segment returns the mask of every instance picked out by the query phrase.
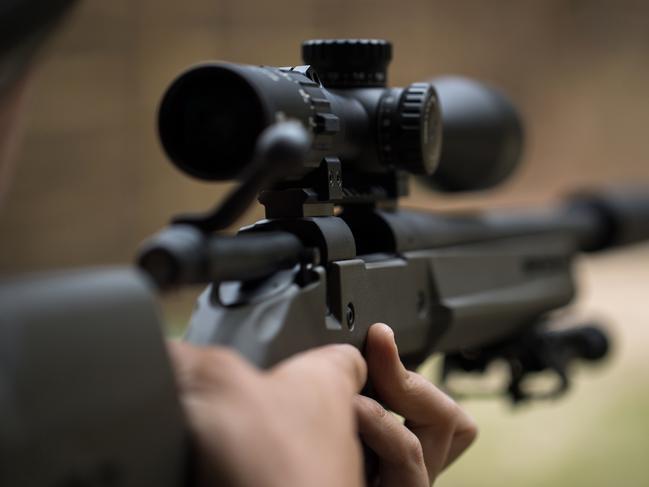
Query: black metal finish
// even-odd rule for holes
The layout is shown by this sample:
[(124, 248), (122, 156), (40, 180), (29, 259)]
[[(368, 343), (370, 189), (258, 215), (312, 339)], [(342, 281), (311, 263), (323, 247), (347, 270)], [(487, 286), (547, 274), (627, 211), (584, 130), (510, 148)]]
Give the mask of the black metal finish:
[(236, 237), (208, 237), (191, 225), (172, 225), (145, 243), (138, 258), (138, 266), (146, 271), (160, 289), (168, 289), (184, 285), (201, 284), (241, 279), (245, 280), (262, 278), (281, 269), (290, 268), (299, 263), (304, 250), (299, 240), (290, 233), (275, 232), (271, 233), (243, 235)]
[[(353, 243), (363, 238), (337, 218), (315, 218), (299, 220), (289, 219), (263, 222), (246, 230), (246, 235), (266, 227), (293, 232), (310, 245), (319, 248), (327, 267), (313, 267), (316, 277), (305, 289), (286, 282), (285, 289), (271, 300), (284, 313), (279, 317), (272, 313), (259, 313), (260, 301), (250, 294), (247, 301), (237, 300), (236, 309), (214, 307), (209, 296), (216, 292), (214, 288), (206, 292), (193, 318), (188, 337), (189, 341), (217, 340), (221, 333), (234, 340), (248, 358), (259, 365), (268, 366), (315, 343), (348, 342), (360, 347), (368, 327), (379, 320), (394, 324), (398, 343), (404, 359), (414, 365), (434, 351), (451, 351), (495, 342), (531, 325), (537, 316), (568, 303), (574, 292), (569, 263), (574, 251), (574, 242), (562, 235), (516, 236), (443, 247), (422, 247), (403, 251), (355, 255)], [(281, 346), (273, 351), (265, 350), (269, 335), (254, 337), (255, 327), (272, 327)], [(310, 307), (315, 293), (331, 314), (300, 315), (304, 307)], [(336, 237), (346, 232), (349, 250), (336, 255), (331, 252), (345, 248)], [(349, 326), (350, 307), (354, 316), (353, 326)], [(394, 214), (396, 220), (402, 214), (407, 221), (408, 212)], [(240, 333), (245, 335), (245, 339), (237, 339)], [(304, 342), (304, 333), (311, 338)]]
[[(433, 352), (447, 353), (447, 370), (480, 370), (481, 365), (504, 356), (511, 364), (509, 394), (516, 402), (527, 397), (522, 384), (527, 373), (551, 369), (561, 378), (560, 393), (568, 386), (568, 365), (576, 360), (600, 360), (607, 350), (605, 335), (594, 329), (554, 334), (544, 329), (550, 313), (570, 303), (575, 295), (571, 264), (578, 253), (649, 239), (649, 197), (645, 194), (582, 194), (559, 206), (525, 211), (452, 214), (433, 214), (399, 210), (395, 200), (407, 193), (407, 174), (424, 174), (435, 186), (448, 191), (485, 189), (500, 183), (516, 168), (522, 149), (522, 127), (515, 108), (496, 90), (463, 78), (443, 78), (402, 88), (385, 87), (385, 72), (392, 53), (388, 42), (361, 40), (318, 40), (303, 44), (306, 66), (287, 68), (255, 67), (222, 63), (197, 66), (179, 77), (165, 94), (160, 111), (160, 135), (167, 153), (177, 166), (195, 176), (210, 179), (241, 178), (242, 184), (220, 209), (202, 219), (182, 219), (200, 230), (192, 244), (165, 235), (146, 251), (141, 260), (158, 282), (211, 284), (200, 298), (186, 338), (198, 344), (218, 343), (234, 347), (257, 366), (268, 367), (299, 351), (327, 343), (350, 343), (362, 350), (368, 327), (380, 320), (393, 326), (403, 361), (414, 368)], [(208, 236), (216, 220), (231, 222), (231, 218), (213, 218), (231, 206), (242, 208), (255, 188), (261, 190), (259, 199), (266, 209), (266, 219), (243, 229), (237, 237)], [(284, 166), (265, 149), (265, 135), (289, 119), (303, 127), (301, 155)], [(268, 168), (280, 166), (281, 174), (267, 174)]]
[[(452, 190), (475, 189), (493, 186), (508, 176), (518, 162), (523, 138), (517, 113), (505, 98), (479, 83), (460, 78), (414, 83), (404, 88), (386, 88), (384, 72), (390, 59), (391, 46), (384, 41), (366, 40), (308, 41), (304, 46), (305, 61), (312, 65), (287, 68), (260, 67), (225, 63), (208, 63), (191, 68), (176, 79), (164, 95), (159, 112), (159, 132), (163, 147), (176, 167), (201, 179), (225, 180), (237, 177), (248, 180), (243, 171), (254, 162), (255, 144), (264, 130), (275, 123), (290, 120), (300, 122), (311, 137), (310, 147), (299, 166), (293, 166), (282, 177), (281, 189), (311, 189), (317, 199), (341, 204), (395, 199), (406, 194), (402, 172), (425, 175), (442, 187)], [(340, 162), (338, 188), (331, 188), (327, 166), (333, 159)], [(264, 189), (271, 189), (272, 181), (265, 181)]]

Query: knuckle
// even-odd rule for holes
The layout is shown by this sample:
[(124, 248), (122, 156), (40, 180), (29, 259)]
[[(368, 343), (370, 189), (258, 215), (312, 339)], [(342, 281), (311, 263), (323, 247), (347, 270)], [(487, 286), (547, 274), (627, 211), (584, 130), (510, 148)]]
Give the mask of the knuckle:
[(444, 415), (450, 420), (457, 420), (463, 413), (463, 412), (457, 403), (451, 398), (447, 395), (443, 394), (440, 401), (440, 405)]
[(468, 427), (466, 431), (467, 431), (467, 436), (469, 440), (469, 443), (473, 443), (475, 441), (479, 434), (479, 429), (476, 422), (474, 420), (470, 420), (469, 426)]
[(366, 397), (365, 396), (364, 400), (367, 410), (371, 416), (377, 419), (381, 419), (385, 417), (387, 413), (387, 411), (380, 403), (373, 399)]
[(372, 412), (376, 417), (380, 419), (384, 418), (387, 414), (387, 410), (379, 403), (375, 401), (372, 401), (371, 404)]
[(345, 376), (349, 379), (354, 389), (356, 388), (357, 384), (364, 384), (366, 373), (366, 366), (361, 354), (360, 351), (351, 345), (343, 344), (345, 345), (337, 345), (331, 348), (331, 352), (330, 357), (333, 361), (336, 368), (345, 372)]
[(461, 428), (457, 433), (458, 437), (459, 435), (463, 441), (467, 446), (473, 443), (477, 437), (479, 433), (479, 429), (475, 420), (467, 415), (466, 414)]
[(450, 425), (454, 425), (460, 421), (464, 413), (460, 406), (456, 403), (454, 399), (442, 391), (435, 387), (436, 391), (436, 403), (437, 415), (445, 422)]
[(410, 433), (404, 440), (402, 451), (402, 461), (407, 464), (413, 465), (417, 467), (421, 467), (425, 464), (423, 448), (420, 441), (414, 434)]
[(363, 361), (362, 356), (359, 350), (353, 346), (348, 344), (341, 344), (334, 347), (334, 348), (338, 355), (340, 360), (347, 362), (351, 364), (357, 365), (358, 363)]

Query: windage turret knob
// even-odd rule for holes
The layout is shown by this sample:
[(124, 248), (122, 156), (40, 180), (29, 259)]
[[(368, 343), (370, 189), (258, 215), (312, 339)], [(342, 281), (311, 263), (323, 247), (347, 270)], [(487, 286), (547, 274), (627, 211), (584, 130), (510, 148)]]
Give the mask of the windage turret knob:
[(314, 68), (325, 87), (334, 88), (369, 87), (385, 87), (387, 82), (387, 68), (392, 56), (392, 46), (389, 41), (377, 39), (321, 39), (305, 41), (302, 45), (302, 55), (304, 62)]

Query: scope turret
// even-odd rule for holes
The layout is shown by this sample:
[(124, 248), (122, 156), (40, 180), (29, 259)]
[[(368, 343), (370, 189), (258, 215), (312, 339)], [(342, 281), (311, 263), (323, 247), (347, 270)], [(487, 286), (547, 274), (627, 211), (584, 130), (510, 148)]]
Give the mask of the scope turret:
[(318, 74), (323, 86), (331, 88), (385, 87), (387, 83), (387, 68), (392, 56), (392, 46), (390, 42), (378, 39), (319, 39), (304, 42), (302, 46), (302, 56), (304, 63), (311, 66)]

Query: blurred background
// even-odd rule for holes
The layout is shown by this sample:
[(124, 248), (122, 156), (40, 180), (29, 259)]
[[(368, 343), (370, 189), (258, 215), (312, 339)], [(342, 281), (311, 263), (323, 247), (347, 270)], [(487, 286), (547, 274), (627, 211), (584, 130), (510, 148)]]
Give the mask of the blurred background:
[[(183, 210), (203, 210), (217, 202), (229, 185), (200, 183), (177, 172), (163, 157), (154, 128), (157, 104), (166, 86), (186, 65), (208, 59), (286, 66), (299, 64), (300, 41), (318, 37), (387, 37), (395, 46), (389, 81), (396, 86), (446, 73), (470, 75), (502, 88), (519, 107), (526, 122), (527, 142), (524, 165), (506, 185), (486, 194), (443, 197), (415, 187), (404, 205), (425, 208), (512, 206), (548, 202), (575, 188), (632, 181), (649, 183), (649, 95), (649, 2), (638, 0), (496, 0), (488, 2), (473, 0), (298, 0), (269, 2), (258, 0), (112, 0), (108, 2), (83, 2), (43, 57), (36, 73), (23, 149), (11, 192), (0, 215), (0, 273), (4, 275), (63, 267), (129, 263), (139, 242), (168, 222), (170, 216)], [(649, 292), (649, 246), (640, 246), (625, 252), (583, 260), (578, 267), (582, 292), (576, 312), (609, 320), (616, 337), (616, 352), (605, 368), (580, 372), (574, 392), (561, 401), (513, 410), (503, 401), (465, 403), (482, 428), (478, 444), (438, 482), (440, 486), (494, 485), (559, 486), (649, 485), (649, 416), (649, 366), (645, 351), (649, 343), (646, 303)], [(184, 323), (190, 311), (193, 294), (168, 297), (165, 306), (171, 323)], [(260, 208), (253, 208), (241, 223), (261, 217)]]

